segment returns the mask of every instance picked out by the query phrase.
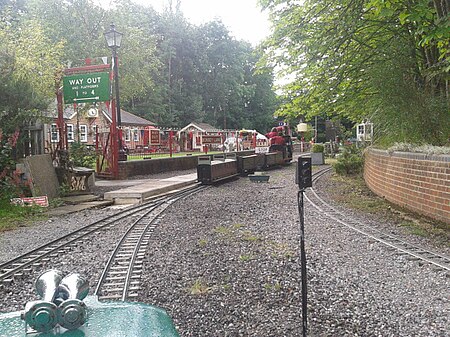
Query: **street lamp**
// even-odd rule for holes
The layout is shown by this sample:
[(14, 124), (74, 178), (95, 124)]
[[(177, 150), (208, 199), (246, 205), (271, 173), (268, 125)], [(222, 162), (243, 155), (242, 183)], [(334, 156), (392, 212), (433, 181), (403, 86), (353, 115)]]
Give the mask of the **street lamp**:
[(297, 126), (297, 133), (298, 131), (301, 135), (301, 152), (305, 151), (304, 150), (304, 133), (307, 132), (307, 124), (303, 122), (300, 122)]
[(120, 104), (119, 85), (118, 62), (117, 50), (121, 44), (123, 33), (117, 32), (113, 23), (110, 26), (110, 30), (104, 33), (105, 38), (108, 46), (112, 50), (113, 64), (114, 79), (115, 89), (116, 110), (117, 126), (119, 129), (118, 145), (119, 145), (118, 161), (126, 161), (127, 159), (126, 153), (124, 150), (122, 142), (121, 121), (121, 111)]
[(121, 125), (121, 115), (119, 93), (119, 85), (118, 64), (117, 49), (120, 48), (123, 33), (117, 32), (113, 23), (110, 26), (110, 30), (104, 33), (105, 38), (108, 46), (112, 50), (113, 62), (114, 79), (115, 87), (115, 92), (117, 116), (117, 124), (119, 128)]

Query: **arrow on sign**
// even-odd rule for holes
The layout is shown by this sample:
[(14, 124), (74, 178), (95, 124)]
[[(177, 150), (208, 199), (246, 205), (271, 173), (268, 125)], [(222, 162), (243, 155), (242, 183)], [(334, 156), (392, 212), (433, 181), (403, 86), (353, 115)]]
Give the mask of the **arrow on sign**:
[(81, 98), (74, 98), (75, 103), (77, 101), (95, 100), (93, 101), (98, 100), (99, 100), (99, 99), (98, 95), (97, 97)]

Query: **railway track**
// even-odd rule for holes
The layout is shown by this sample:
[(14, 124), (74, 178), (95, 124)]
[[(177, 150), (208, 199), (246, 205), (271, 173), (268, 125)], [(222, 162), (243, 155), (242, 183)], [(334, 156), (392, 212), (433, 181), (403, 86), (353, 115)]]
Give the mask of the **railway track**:
[(159, 223), (166, 208), (173, 203), (205, 188), (203, 185), (197, 188), (179, 193), (173, 196), (168, 200), (147, 210), (145, 214), (139, 216), (119, 241), (109, 259), (104, 269), (93, 294), (97, 295), (99, 300), (115, 300), (124, 301), (137, 297), (138, 293), (143, 262), (146, 250), (153, 231)]
[[(408, 255), (411, 259), (424, 262), (434, 266), (439, 270), (450, 271), (450, 258), (448, 257), (412, 244), (404, 240), (393, 235), (387, 234), (367, 224), (360, 220), (352, 218), (333, 207), (319, 196), (313, 187), (305, 191), (305, 199), (322, 214), (348, 228), (387, 246), (402, 254)], [(318, 172), (313, 177), (313, 183), (321, 178), (325, 173), (329, 172), (331, 168)]]
[[(145, 203), (124, 209), (112, 215), (91, 223), (72, 232), (51, 241), (45, 244), (0, 265), (0, 282), (5, 283), (12, 282), (14, 278), (19, 277), (19, 278), (35, 269), (40, 267), (42, 263), (57, 257), (62, 252), (66, 252), (77, 245), (84, 239), (93, 234), (99, 231), (106, 230), (124, 222), (130, 222), (130, 219), (141, 219), (150, 214), (158, 208), (165, 208), (175, 200), (180, 199), (179, 195), (184, 196), (190, 193), (194, 193), (204, 187), (195, 184), (193, 187), (155, 198)], [(135, 226), (136, 221), (131, 223), (131, 227)]]

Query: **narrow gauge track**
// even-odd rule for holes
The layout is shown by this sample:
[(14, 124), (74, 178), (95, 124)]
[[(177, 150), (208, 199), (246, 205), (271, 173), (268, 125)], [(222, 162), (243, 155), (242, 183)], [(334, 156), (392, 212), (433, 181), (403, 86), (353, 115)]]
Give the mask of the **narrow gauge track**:
[[(314, 189), (314, 187), (306, 190), (305, 195), (305, 199), (321, 213), (341, 224), (359, 233), (385, 245), (403, 254), (409, 255), (412, 259), (428, 263), (436, 267), (441, 270), (450, 271), (450, 258), (446, 256), (430, 251), (418, 246), (414, 245), (392, 235), (384, 233), (379, 230), (350, 217), (334, 208), (320, 197)], [(329, 172), (331, 168), (323, 170), (314, 175), (313, 182), (314, 182), (321, 178), (325, 173)]]
[(152, 207), (138, 217), (124, 234), (117, 244), (108, 261), (101, 275), (93, 295), (97, 295), (99, 300), (116, 300), (125, 301), (137, 297), (138, 293), (142, 269), (143, 259), (153, 231), (160, 222), (162, 214), (168, 206), (177, 201), (188, 197), (204, 188), (204, 186), (200, 186), (194, 189), (183, 191), (173, 196), (168, 200)]
[(82, 239), (99, 231), (113, 227), (121, 221), (129, 219), (133, 216), (140, 218), (148, 214), (160, 206), (170, 202), (174, 199), (177, 199), (179, 194), (193, 193), (204, 187), (197, 184), (183, 190), (166, 194), (139, 205), (127, 208), (109, 216), (85, 226), (34, 249), (0, 265), (0, 282), (5, 283), (9, 283), (16, 277), (22, 277), (25, 273), (30, 272), (35, 268), (40, 267), (41, 263), (57, 257), (59, 252), (67, 250), (79, 244)]

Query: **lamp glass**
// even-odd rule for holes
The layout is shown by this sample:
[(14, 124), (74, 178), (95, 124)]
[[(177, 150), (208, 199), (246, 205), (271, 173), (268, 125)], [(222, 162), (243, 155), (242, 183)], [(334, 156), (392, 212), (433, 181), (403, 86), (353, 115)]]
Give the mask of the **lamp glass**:
[(305, 123), (299, 123), (297, 126), (297, 131), (300, 132), (306, 132), (307, 130), (307, 124)]
[(107, 44), (109, 48), (118, 48), (120, 47), (123, 34), (115, 30), (115, 29), (114, 25), (111, 25), (111, 29), (107, 32), (104, 33)]

